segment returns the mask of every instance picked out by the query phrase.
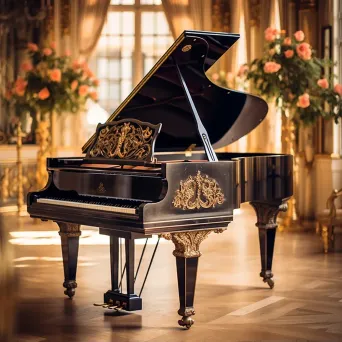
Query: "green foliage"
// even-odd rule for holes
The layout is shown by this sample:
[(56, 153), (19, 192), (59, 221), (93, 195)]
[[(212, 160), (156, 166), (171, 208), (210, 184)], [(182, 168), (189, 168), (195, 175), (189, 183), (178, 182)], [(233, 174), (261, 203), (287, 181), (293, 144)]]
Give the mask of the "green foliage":
[(334, 76), (329, 80), (322, 78), (323, 70), (326, 69), (332, 70), (333, 65), (331, 61), (317, 58), (310, 45), (304, 42), (304, 33), (301, 31), (296, 32), (293, 37), (285, 37), (283, 31), (279, 32), (269, 27), (265, 32), (265, 37), (268, 42), (265, 46), (263, 58), (253, 60), (248, 66), (248, 71), (245, 78), (252, 83), (253, 87), (259, 95), (269, 100), (275, 99), (277, 106), (281, 106), (284, 109), (289, 109), (293, 115), (292, 120), (298, 125), (302, 124), (307, 125), (315, 123), (318, 118), (333, 119), (337, 123), (342, 115), (342, 104), (341, 100), (342, 92), (340, 85), (334, 85)]

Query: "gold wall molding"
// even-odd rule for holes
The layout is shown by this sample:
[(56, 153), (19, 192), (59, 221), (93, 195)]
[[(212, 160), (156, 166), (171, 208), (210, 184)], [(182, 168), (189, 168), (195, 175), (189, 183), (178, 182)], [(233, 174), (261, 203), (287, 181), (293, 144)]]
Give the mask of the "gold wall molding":
[(229, 1), (221, 0), (212, 0), (212, 31), (225, 32), (229, 32), (230, 30), (231, 13), (230, 9), (230, 5)]
[(249, 0), (249, 6), (250, 24), (251, 26), (255, 26), (260, 27), (260, 21), (261, 5), (261, 1), (259, 0)]
[(40, 120), (38, 123), (38, 127), (36, 130), (36, 140), (39, 147), (37, 155), (36, 183), (37, 189), (42, 189), (47, 182), (48, 176), (46, 168), (46, 161), (50, 154), (50, 141), (49, 122), (46, 120)]
[[(11, 206), (16, 203), (18, 191), (18, 169), (16, 161), (9, 162), (5, 161), (0, 163), (0, 207)], [(31, 160), (26, 162), (22, 160), (22, 166), (23, 170), (22, 175), (22, 186), (23, 198), (25, 199), (27, 193), (35, 188), (36, 168), (36, 162)]]
[(71, 19), (71, 7), (70, 0), (61, 0), (61, 32), (62, 36), (69, 35), (70, 35)]

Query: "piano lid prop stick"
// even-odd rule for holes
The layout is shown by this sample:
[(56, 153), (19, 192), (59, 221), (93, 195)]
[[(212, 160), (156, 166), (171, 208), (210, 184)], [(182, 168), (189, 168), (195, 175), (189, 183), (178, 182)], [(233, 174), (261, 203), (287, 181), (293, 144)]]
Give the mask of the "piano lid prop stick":
[(119, 242), (120, 254), (120, 268), (121, 278), (119, 286), (120, 291), (122, 294), (122, 285), (123, 273), (125, 270), (122, 271), (122, 262), (123, 258), (122, 247), (121, 238), (119, 238)]
[(203, 124), (202, 123), (197, 110), (185, 81), (177, 63), (175, 61), (175, 64), (181, 84), (184, 90), (189, 103), (196, 122), (198, 131), (201, 138), (202, 139), (204, 148), (209, 161), (212, 162), (218, 161), (218, 159), (215, 152), (212, 147), (208, 134)]
[(143, 282), (139, 295), (140, 298), (141, 296), (141, 295), (143, 291), (148, 275), (153, 261), (156, 253), (156, 251), (158, 247), (160, 239), (160, 236), (158, 236), (158, 240), (154, 249), (149, 265)]
[(121, 287), (122, 282), (126, 269), (126, 262), (122, 271), (122, 264), (121, 267), (122, 274), (121, 272), (121, 277), (119, 285), (119, 289), (120, 287), (122, 291), (122, 285)]
[(141, 264), (145, 251), (147, 245), (148, 239), (147, 237), (141, 254), (139, 262), (136, 273), (134, 278), (134, 282), (135, 282), (138, 275), (138, 274)]
[[(146, 239), (142, 253), (140, 257), (139, 263), (137, 269), (134, 279), (134, 283), (135, 282), (141, 265), (142, 259), (144, 255), (146, 247), (148, 240), (148, 238), (146, 238)], [(122, 281), (126, 270), (126, 262), (123, 269), (123, 270), (121, 274), (121, 280), (120, 278), (119, 288), (121, 288)]]

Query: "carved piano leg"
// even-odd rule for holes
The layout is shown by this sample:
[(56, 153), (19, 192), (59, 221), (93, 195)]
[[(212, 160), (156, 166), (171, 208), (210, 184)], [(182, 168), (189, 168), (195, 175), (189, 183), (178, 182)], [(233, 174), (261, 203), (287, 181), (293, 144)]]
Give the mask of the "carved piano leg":
[(276, 221), (279, 211), (287, 211), (287, 203), (278, 204), (261, 202), (249, 202), (255, 210), (257, 215), (257, 221), (256, 226), (258, 227), (259, 233), (260, 250), (261, 258), (261, 270), (260, 275), (263, 279), (263, 281), (267, 283), (271, 289), (274, 287), (272, 268), (273, 255), (277, 224)]
[(200, 243), (213, 231), (220, 234), (225, 229), (218, 229), (216, 230), (208, 230), (196, 231), (162, 234), (162, 237), (168, 240), (172, 240), (175, 245), (175, 249), (173, 254), (176, 258), (178, 285), (180, 308), (177, 313), (183, 318), (177, 322), (178, 324), (188, 329), (195, 323), (191, 316), (195, 315), (194, 303), (194, 299), (196, 283), (198, 263), (198, 259), (201, 255), (199, 248)]
[(74, 296), (77, 285), (76, 280), (77, 263), (79, 244), (79, 236), (81, 235), (80, 226), (79, 224), (67, 223), (61, 222), (57, 222), (60, 229), (59, 234), (61, 237), (62, 254), (63, 258), (64, 274), (64, 281), (63, 286), (66, 290), (64, 292), (70, 299)]

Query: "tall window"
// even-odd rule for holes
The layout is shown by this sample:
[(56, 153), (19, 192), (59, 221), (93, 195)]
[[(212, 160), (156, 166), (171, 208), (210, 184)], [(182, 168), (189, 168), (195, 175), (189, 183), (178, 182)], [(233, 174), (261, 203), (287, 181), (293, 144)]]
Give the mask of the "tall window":
[(112, 113), (130, 92), (133, 88), (153, 66), (158, 59), (167, 49), (173, 42), (163, 8), (161, 4), (161, 0), (111, 0), (106, 22), (97, 46), (93, 59), (91, 63), (100, 81), (99, 92), (99, 103), (107, 112)]

